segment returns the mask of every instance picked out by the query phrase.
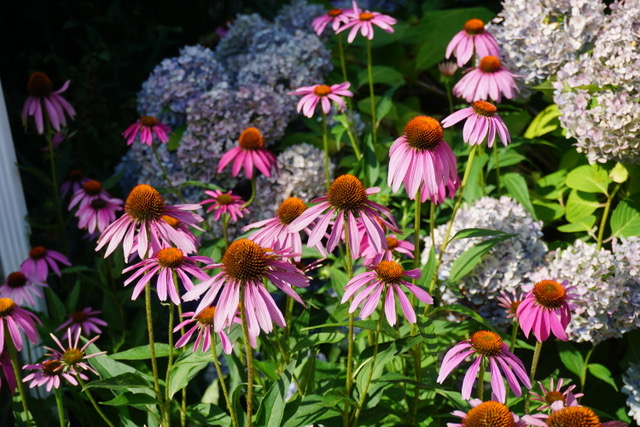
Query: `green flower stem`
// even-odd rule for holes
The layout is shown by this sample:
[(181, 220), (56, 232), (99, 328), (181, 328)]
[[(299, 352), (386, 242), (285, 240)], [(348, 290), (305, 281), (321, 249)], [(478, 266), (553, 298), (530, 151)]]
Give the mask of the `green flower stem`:
[(60, 229), (60, 236), (64, 250), (68, 255), (68, 245), (67, 240), (65, 237), (65, 232), (66, 228), (62, 210), (61, 201), (57, 179), (57, 172), (55, 160), (55, 153), (52, 139), (54, 134), (52, 129), (49, 128), (46, 134), (46, 138), (49, 150), (49, 154), (51, 174), (51, 178), (52, 182), (54, 203), (56, 208), (56, 213), (58, 222), (58, 226)]
[[(531, 368), (530, 373), (530, 379), (532, 384), (534, 383), (536, 371), (537, 371), (537, 367), (539, 360), (542, 346), (542, 342), (536, 340), (536, 343), (532, 360)], [(529, 413), (530, 403), (529, 396), (530, 398), (530, 391), (526, 390), (525, 394), (524, 407), (524, 413), (527, 414)]]
[[(86, 386), (80, 375), (76, 374), (76, 378), (79, 383), (97, 412), (109, 427), (115, 427), (114, 425), (102, 411), (94, 398), (89, 390)], [(168, 425), (168, 423), (164, 425)]]
[(444, 82), (448, 100), (449, 111), (452, 115), (454, 112), (453, 100), (450, 83), (450, 79), (448, 77)]
[(216, 347), (217, 341), (215, 332), (213, 330), (213, 324), (210, 328), (210, 335), (212, 354), (214, 363), (222, 389), (223, 395), (225, 399), (230, 415), (233, 427), (238, 427), (238, 424), (233, 405), (228, 392), (219, 360)]
[(580, 377), (580, 391), (583, 392), (585, 388), (587, 371), (588, 367), (589, 361), (595, 349), (595, 345), (593, 345), (588, 352), (585, 358)]
[(498, 195), (499, 196), (501, 195), (500, 178), (500, 170), (499, 161), (498, 144), (496, 140), (493, 147), (495, 165), (496, 175), (496, 187)]
[(342, 35), (340, 34), (336, 34), (336, 35), (338, 42), (338, 46), (342, 75), (345, 82), (348, 81), (347, 74), (345, 57), (343, 44), (342, 39)]
[(64, 410), (61, 390), (58, 388), (54, 388), (54, 392), (56, 400), (57, 412), (58, 410), (59, 423), (60, 427), (66, 427), (66, 420), (64, 414)]
[(4, 326), (5, 343), (6, 343), (8, 350), (14, 375), (16, 379), (17, 386), (21, 400), (22, 405), (25, 415), (26, 423), (27, 427), (31, 426), (30, 412), (29, 412), (26, 394), (24, 389), (21, 375), (20, 366), (18, 361), (17, 352), (7, 326)]
[(252, 204), (255, 199), (256, 195), (256, 179), (254, 175), (251, 179), (251, 195), (248, 201), (242, 205), (243, 209), (248, 207)]
[[(420, 252), (420, 238), (421, 212), (422, 204), (420, 200), (421, 196), (422, 185), (421, 183), (415, 195), (414, 206), (414, 254), (413, 267), (414, 269), (419, 267)], [(422, 344), (420, 342), (413, 347), (414, 365), (416, 381), (416, 385), (414, 391), (412, 410), (412, 416), (415, 417), (417, 411), (420, 389), (418, 385), (421, 381), (421, 362), (422, 358), (421, 353)], [(412, 336), (417, 335), (418, 331), (416, 324), (411, 324), (410, 329), (410, 333)], [(412, 307), (416, 307), (417, 299), (413, 292), (411, 295), (411, 303)], [(417, 280), (413, 278), (412, 283), (417, 286)]]
[(376, 327), (376, 337), (374, 342), (374, 346), (373, 355), (371, 360), (370, 369), (361, 395), (360, 400), (356, 409), (354, 421), (352, 425), (357, 426), (360, 415), (363, 408), (371, 381), (373, 373), (378, 352), (381, 330), (381, 325), (384, 318), (383, 314), (381, 312)]
[(247, 365), (247, 376), (248, 380), (247, 391), (247, 397), (246, 426), (251, 427), (252, 423), (253, 399), (253, 383), (254, 379), (253, 352), (250, 342), (245, 303), (244, 305), (245, 288), (242, 284), (240, 288), (241, 314), (243, 337), (245, 346)]
[(151, 286), (149, 282), (145, 287), (145, 303), (148, 333), (152, 368), (154, 383), (154, 390), (160, 405), (163, 422), (168, 421), (164, 418), (166, 417), (162, 393), (160, 388), (157, 361), (155, 350), (155, 344), (153, 328), (153, 321), (151, 303)]
[(607, 201), (605, 205), (604, 210), (601, 221), (598, 231), (597, 242), (597, 249), (601, 248), (603, 240), (604, 232), (609, 214), (613, 198), (620, 188), (620, 184), (617, 184), (610, 196), (608, 196)]
[[(175, 304), (173, 302), (169, 301), (168, 342), (169, 350), (168, 361), (166, 370), (165, 389), (165, 399), (166, 411), (170, 414), (170, 410), (171, 400), (169, 394), (169, 385), (171, 377), (171, 369), (173, 364), (174, 354), (173, 330), (174, 318), (174, 308)], [(173, 273), (174, 279), (174, 283), (176, 283), (177, 275), (175, 271)]]
[(156, 147), (156, 144), (152, 144), (151, 146), (158, 165), (161, 171), (164, 178), (168, 185), (170, 190), (179, 198), (182, 203), (186, 203), (186, 201), (181, 193), (173, 184), (166, 171), (164, 167), (161, 159)]
[(377, 126), (376, 111), (374, 89), (372, 67), (372, 63), (371, 44), (370, 40), (366, 38), (367, 65), (368, 78), (369, 82), (370, 97), (370, 101), (372, 121), (372, 143), (375, 148), (377, 141)]
[(510, 347), (510, 352), (512, 353), (514, 352), (517, 338), (517, 334), (519, 329), (519, 323), (514, 319), (513, 321), (513, 325), (511, 338)]
[(477, 391), (478, 395), (478, 399), (481, 401), (485, 401), (483, 400), (484, 390), (484, 385), (485, 369), (486, 369), (485, 365), (485, 361), (484, 357), (483, 357), (480, 363), (480, 367), (478, 375), (478, 387)]
[[(353, 121), (352, 116), (353, 107), (351, 98), (346, 96), (347, 108), (347, 121), (348, 125), (346, 129), (349, 138), (353, 149), (357, 159), (359, 160), (362, 158), (362, 154), (359, 148), (358, 142), (352, 130), (352, 125)], [(344, 83), (348, 81), (345, 57), (343, 43), (341, 34), (337, 34), (338, 45), (341, 68)]]
[(324, 152), (324, 160), (325, 178), (327, 190), (328, 190), (331, 184), (330, 163), (330, 157), (328, 141), (328, 136), (326, 120), (326, 115), (323, 110), (322, 115), (322, 129), (323, 135), (322, 133)]
[[(346, 392), (347, 396), (351, 396), (351, 391), (353, 380), (353, 352), (354, 330), (354, 321), (355, 317), (353, 313), (349, 313), (348, 330), (347, 338), (348, 342), (348, 348), (346, 372)], [(349, 281), (353, 275), (352, 253), (351, 252), (349, 234), (349, 225), (348, 218), (346, 213), (340, 213), (345, 216), (344, 220), (345, 232), (345, 267)], [(349, 427), (349, 403), (345, 403), (345, 406), (343, 414), (343, 423), (344, 427)]]

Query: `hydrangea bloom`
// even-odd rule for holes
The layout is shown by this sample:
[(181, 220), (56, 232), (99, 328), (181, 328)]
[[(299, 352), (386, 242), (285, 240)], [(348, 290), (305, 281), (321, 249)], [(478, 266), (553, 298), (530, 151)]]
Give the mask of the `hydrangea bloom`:
[(622, 377), (624, 384), (621, 390), (624, 393), (628, 396), (626, 403), (629, 410), (628, 415), (635, 420), (636, 423), (640, 424), (640, 364), (630, 365)]
[(284, 28), (288, 31), (293, 33), (297, 30), (308, 31), (315, 19), (314, 18), (324, 12), (324, 8), (322, 5), (313, 3), (309, 4), (306, 0), (295, 0), (290, 3), (281, 7), (274, 21), (275, 24)]

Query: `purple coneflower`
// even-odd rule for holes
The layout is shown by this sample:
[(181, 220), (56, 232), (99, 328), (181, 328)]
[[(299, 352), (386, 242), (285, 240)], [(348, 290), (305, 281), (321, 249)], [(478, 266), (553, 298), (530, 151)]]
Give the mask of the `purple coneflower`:
[(80, 169), (73, 169), (68, 173), (67, 180), (62, 183), (60, 190), (60, 197), (63, 198), (70, 194), (72, 195), (82, 188), (82, 185), (91, 179), (85, 177), (83, 171)]
[(290, 95), (304, 95), (299, 101), (297, 105), (297, 111), (309, 118), (313, 116), (316, 106), (321, 103), (323, 113), (328, 114), (331, 109), (331, 100), (337, 103), (341, 112), (345, 109), (345, 105), (344, 101), (341, 97), (345, 96), (352, 97), (353, 93), (349, 90), (350, 82), (346, 82), (329, 86), (324, 84), (301, 87), (292, 92), (289, 92)]
[(503, 94), (508, 99), (513, 99), (517, 90), (516, 82), (513, 77), (518, 77), (502, 66), (501, 62), (496, 56), (485, 56), (480, 61), (478, 66), (468, 70), (459, 82), (453, 87), (452, 92), (454, 95), (465, 100), (470, 103), (474, 101), (491, 99), (496, 102), (501, 102)]
[(388, 184), (395, 193), (403, 183), (410, 199), (415, 199), (417, 191), (421, 187), (421, 203), (430, 200), (436, 204), (440, 204), (447, 198), (453, 198), (460, 184), (455, 156), (443, 137), (443, 128), (437, 120), (426, 116), (418, 116), (409, 121), (405, 127), (403, 135), (396, 139), (389, 150), (389, 163)]
[[(304, 211), (297, 219), (293, 220), (289, 226), (290, 232), (297, 232), (307, 227), (318, 218), (318, 220), (310, 234), (307, 244), (309, 247), (316, 246), (324, 237), (331, 222), (336, 217), (326, 245), (327, 252), (332, 252), (337, 246), (340, 240), (345, 234), (345, 229), (348, 224), (348, 239), (353, 259), (360, 258), (361, 249), (361, 242), (364, 234), (368, 235), (372, 246), (379, 252), (387, 248), (385, 232), (381, 226), (385, 226), (396, 232), (399, 232), (388, 208), (369, 200), (368, 196), (381, 191), (378, 187), (365, 188), (361, 181), (353, 175), (347, 174), (335, 179), (325, 196), (311, 201), (319, 203)], [(361, 221), (364, 227), (358, 227), (358, 221)], [(383, 214), (387, 219), (382, 219)]]
[(583, 406), (568, 406), (555, 411), (550, 415), (544, 414), (526, 415), (521, 418), (530, 426), (555, 427), (562, 427), (566, 426), (575, 427), (625, 427), (629, 424), (618, 421), (610, 421), (605, 423), (601, 423), (600, 419), (593, 410)]
[(525, 297), (518, 307), (516, 314), (517, 319), (526, 337), (532, 332), (539, 342), (543, 342), (550, 336), (551, 332), (560, 340), (567, 341), (566, 330), (571, 318), (571, 310), (577, 307), (573, 302), (578, 295), (569, 293), (574, 287), (567, 287), (568, 281), (560, 283), (553, 280), (544, 280), (535, 284)]
[[(27, 375), (22, 381), (25, 383), (30, 382), (29, 388), (33, 388), (37, 386), (45, 386), (48, 392), (54, 389), (58, 389), (61, 385), (61, 378), (63, 378), (71, 384), (77, 386), (79, 381), (71, 374), (63, 371), (63, 365), (61, 361), (56, 359), (49, 359), (51, 360), (46, 360), (41, 363), (25, 365), (22, 369), (34, 370), (36, 371)], [(81, 373), (77, 373), (84, 381), (88, 380), (87, 376)]]
[(88, 337), (93, 333), (98, 334), (102, 333), (100, 326), (109, 326), (106, 322), (97, 316), (103, 312), (99, 310), (93, 310), (92, 307), (87, 307), (82, 310), (77, 311), (67, 316), (69, 318), (57, 328), (54, 330), (57, 332), (61, 330), (66, 329), (62, 339), (67, 339), (70, 333), (73, 337), (80, 329), (85, 336)]
[(249, 210), (244, 205), (245, 203), (240, 196), (232, 194), (232, 190), (225, 193), (219, 190), (207, 190), (203, 192), (213, 198), (203, 200), (200, 205), (212, 204), (205, 209), (207, 213), (214, 211), (214, 220), (218, 221), (223, 214), (228, 214), (233, 222), (237, 222), (238, 219), (243, 217), (244, 214), (249, 213)]
[(502, 403), (491, 401), (482, 402), (476, 398), (469, 402), (474, 407), (466, 413), (458, 410), (452, 412), (452, 415), (462, 418), (461, 423), (447, 423), (447, 427), (522, 427), (527, 424), (513, 413)]
[(363, 258), (363, 265), (372, 267), (384, 260), (389, 261), (393, 260), (394, 253), (403, 254), (410, 258), (414, 258), (413, 252), (415, 248), (413, 243), (405, 240), (399, 240), (395, 234), (390, 234), (386, 239), (387, 245), (387, 249), (384, 249), (380, 252), (376, 251), (374, 247), (370, 243), (368, 237), (365, 236), (362, 243), (362, 250), (361, 254)]
[(516, 317), (516, 313), (518, 307), (522, 301), (522, 295), (518, 292), (513, 289), (510, 293), (506, 291), (502, 291), (497, 297), (498, 303), (499, 306), (505, 308), (506, 317), (507, 319)]
[(69, 267), (71, 264), (68, 258), (60, 252), (48, 249), (42, 246), (35, 246), (29, 252), (29, 257), (21, 264), (20, 269), (25, 275), (36, 280), (42, 281), (46, 281), (49, 274), (50, 269), (58, 276), (62, 276), (58, 263)]
[(153, 146), (154, 136), (161, 143), (166, 143), (170, 140), (168, 135), (171, 131), (170, 127), (158, 121), (158, 119), (152, 116), (143, 116), (138, 119), (138, 121), (128, 127), (122, 134), (127, 140), (127, 145), (131, 145), (136, 138), (136, 137), (140, 132), (140, 142), (149, 146)]
[[(97, 241), (96, 252), (106, 245), (105, 257), (111, 254), (122, 242), (125, 262), (132, 252), (133, 245), (137, 242), (137, 252), (141, 259), (148, 255), (149, 247), (155, 252), (163, 247), (162, 242), (170, 242), (188, 254), (196, 252), (196, 246), (193, 241), (164, 220), (162, 216), (167, 216), (186, 225), (201, 229), (196, 225), (204, 219), (196, 214), (186, 211), (195, 210), (201, 208), (200, 204), (166, 205), (162, 197), (155, 188), (145, 184), (140, 184), (133, 189), (127, 198), (124, 208), (125, 212), (122, 216), (107, 227)], [(137, 236), (137, 240), (133, 239)]]
[(346, 13), (349, 20), (345, 25), (339, 28), (336, 32), (339, 33), (347, 29), (351, 28), (347, 39), (348, 43), (352, 43), (359, 30), (362, 36), (372, 40), (374, 36), (374, 31), (373, 24), (379, 27), (389, 34), (394, 32), (393, 26), (398, 22), (393, 17), (376, 12), (372, 12), (368, 10), (364, 11), (360, 9), (355, 1), (351, 3), (353, 7), (350, 13)]
[(112, 197), (103, 189), (100, 181), (94, 180), (88, 180), (82, 184), (82, 187), (72, 195), (69, 205), (68, 210), (70, 210), (77, 205), (81, 207), (97, 199), (108, 199)]
[[(22, 329), (31, 342), (35, 344), (38, 340), (38, 334), (34, 323), (42, 324), (37, 316), (29, 311), (17, 306), (15, 302), (9, 298), (0, 298), (0, 353), (3, 352), (6, 339), (11, 339), (15, 348), (20, 352), (22, 348), (22, 337), (20, 331)], [(5, 330), (9, 331), (9, 337), (5, 337)]]
[(478, 19), (470, 19), (464, 24), (464, 29), (457, 33), (448, 44), (445, 55), (447, 59), (453, 54), (456, 57), (458, 66), (462, 67), (471, 59), (474, 53), (480, 58), (488, 56), (500, 57), (500, 49), (494, 37), (485, 29), (483, 20)]
[[(173, 333), (193, 323), (195, 323), (175, 344), (175, 348), (180, 348), (186, 345), (190, 340), (197, 329), (198, 334), (195, 340), (193, 348), (194, 353), (200, 347), (202, 352), (208, 351), (211, 346), (211, 335), (213, 332), (214, 315), (216, 310), (214, 306), (210, 306), (203, 309), (198, 315), (193, 312), (186, 312), (181, 316), (188, 319), (180, 323), (174, 328)], [(222, 348), (226, 354), (230, 354), (232, 350), (232, 344), (223, 329), (217, 333), (220, 339)], [(235, 323), (241, 323), (240, 319), (236, 317), (234, 320)]]
[[(13, 394), (17, 385), (17, 383), (10, 356), (8, 351), (4, 350), (0, 354), (0, 367), (3, 373), (10, 392)], [(2, 386), (2, 381), (0, 379), (0, 390)]]
[(106, 229), (106, 227), (114, 221), (116, 216), (116, 212), (122, 210), (123, 200), (115, 198), (97, 198), (83, 205), (78, 209), (75, 215), (78, 219), (78, 229), (86, 229), (89, 233), (102, 232)]
[(68, 79), (59, 90), (53, 92), (53, 85), (49, 77), (44, 72), (35, 72), (30, 77), (27, 84), (27, 88), (29, 95), (22, 109), (22, 122), (26, 128), (28, 117), (33, 116), (38, 134), (43, 134), (45, 129), (45, 118), (49, 122), (54, 130), (59, 131), (62, 126), (67, 126), (66, 115), (72, 120), (75, 116), (75, 111), (71, 104), (60, 95), (68, 89), (70, 82)]
[(531, 393), (531, 399), (544, 403), (537, 410), (551, 409), (555, 411), (567, 406), (579, 406), (577, 400), (579, 398), (583, 396), (583, 393), (572, 393), (572, 391), (576, 386), (575, 384), (567, 387), (564, 391), (561, 390), (564, 379), (559, 379), (554, 388), (554, 379), (551, 377), (549, 390), (542, 383), (538, 381), (538, 384), (543, 394), (538, 394), (534, 392)]
[(161, 301), (166, 301), (168, 296), (174, 304), (180, 305), (180, 298), (174, 278), (174, 272), (187, 292), (194, 287), (190, 275), (204, 281), (210, 277), (197, 265), (198, 262), (205, 263), (213, 263), (210, 258), (202, 256), (186, 256), (181, 249), (171, 247), (161, 249), (152, 257), (145, 259), (138, 263), (124, 269), (123, 273), (137, 270), (123, 283), (126, 286), (139, 278), (130, 299), (135, 300), (154, 277), (157, 277), (156, 290)]
[(466, 119), (463, 131), (463, 141), (471, 145), (479, 145), (487, 138), (487, 146), (492, 147), (497, 133), (504, 146), (507, 146), (510, 141), (510, 134), (505, 124), (498, 114), (495, 105), (485, 101), (474, 101), (471, 106), (457, 111), (442, 120), (442, 126), (446, 128)]
[(452, 77), (456, 72), (459, 68), (455, 61), (444, 61), (438, 64), (438, 69), (443, 77), (448, 78)]
[(392, 261), (382, 261), (371, 271), (359, 274), (350, 280), (344, 288), (344, 293), (341, 303), (346, 303), (356, 292), (348, 312), (353, 313), (360, 304), (366, 299), (358, 317), (365, 319), (373, 313), (384, 292), (384, 309), (387, 320), (392, 327), (396, 322), (396, 294), (403, 312), (409, 323), (416, 323), (417, 319), (415, 312), (409, 300), (400, 286), (404, 286), (420, 300), (426, 304), (433, 304), (433, 299), (427, 292), (403, 279), (405, 276), (417, 280), (420, 276), (420, 269), (405, 271), (399, 263)]
[(515, 355), (510, 352), (507, 346), (499, 335), (492, 331), (481, 330), (473, 333), (470, 338), (457, 344), (446, 353), (443, 359), (437, 382), (441, 384), (452, 371), (468, 357), (476, 357), (464, 376), (461, 394), (463, 399), (470, 399), (471, 391), (475, 382), (481, 363), (488, 362), (491, 375), (491, 384), (493, 393), (497, 400), (503, 403), (506, 401), (506, 393), (503, 376), (504, 371), (509, 386), (516, 396), (520, 397), (522, 393), (520, 383), (530, 390), (531, 383), (523, 364)]
[(352, 11), (350, 10), (345, 10), (336, 8), (334, 9), (330, 9), (327, 13), (316, 18), (312, 22), (312, 27), (315, 32), (319, 37), (321, 35), (328, 24), (331, 24), (333, 30), (337, 32), (341, 24), (345, 24), (349, 22), (348, 14)]
[(230, 150), (222, 156), (219, 162), (217, 173), (221, 173), (225, 166), (233, 161), (232, 172), (232, 176), (235, 177), (239, 174), (241, 168), (244, 166), (244, 172), (247, 178), (252, 179), (254, 171), (254, 166), (267, 177), (271, 177), (271, 169), (277, 170), (276, 158), (273, 154), (264, 148), (265, 142), (262, 134), (256, 127), (250, 127), (243, 130), (239, 138), (239, 145)]
[[(199, 314), (213, 303), (219, 295), (214, 317), (214, 330), (218, 332), (232, 324), (240, 302), (244, 306), (249, 332), (252, 337), (257, 337), (261, 329), (267, 333), (272, 331), (274, 323), (282, 327), (286, 326), (284, 317), (264, 285), (262, 280), (267, 279), (293, 299), (303, 305), (303, 301), (294, 291), (292, 286), (305, 287), (309, 285), (309, 279), (293, 264), (279, 258), (290, 258), (296, 255), (284, 250), (268, 250), (247, 239), (240, 239), (231, 243), (225, 252), (221, 263), (210, 265), (211, 269), (222, 268), (219, 273), (197, 285), (183, 296), (184, 301), (196, 300), (204, 294), (195, 312)], [(240, 301), (240, 293), (244, 292), (244, 300)]]
[(13, 272), (7, 275), (5, 282), (0, 287), (0, 296), (4, 298), (10, 298), (15, 301), (17, 305), (35, 305), (35, 301), (34, 297), (43, 298), (43, 295), (39, 288), (49, 286), (42, 281), (27, 276), (20, 271), (17, 272)]
[(85, 361), (91, 358), (105, 354), (107, 351), (86, 355), (86, 349), (100, 337), (100, 334), (90, 339), (80, 348), (79, 341), (81, 333), (79, 328), (75, 334), (75, 338), (72, 342), (72, 335), (67, 331), (65, 335), (67, 336), (68, 347), (66, 348), (58, 339), (54, 334), (49, 334), (59, 347), (60, 350), (45, 346), (44, 348), (52, 352), (45, 354), (56, 360), (60, 360), (62, 366), (57, 368), (66, 373), (71, 373), (73, 376), (87, 370), (97, 375), (99, 374)]

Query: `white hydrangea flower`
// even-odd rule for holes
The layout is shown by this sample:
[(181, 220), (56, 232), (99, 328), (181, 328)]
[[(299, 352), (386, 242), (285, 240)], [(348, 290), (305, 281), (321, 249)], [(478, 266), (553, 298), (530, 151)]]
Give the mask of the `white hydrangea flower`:
[(619, 295), (620, 305), (624, 309), (617, 312), (615, 318), (615, 326), (623, 333), (633, 329), (640, 328), (640, 237), (636, 236), (632, 236), (613, 241), (612, 248), (614, 254), (616, 266), (616, 280), (624, 284), (624, 289), (623, 293)]
[(635, 365), (630, 365), (622, 377), (624, 384), (622, 388), (622, 392), (628, 395), (627, 401), (626, 402), (629, 409), (628, 415), (636, 421), (636, 423), (640, 424), (640, 364), (633, 364)]

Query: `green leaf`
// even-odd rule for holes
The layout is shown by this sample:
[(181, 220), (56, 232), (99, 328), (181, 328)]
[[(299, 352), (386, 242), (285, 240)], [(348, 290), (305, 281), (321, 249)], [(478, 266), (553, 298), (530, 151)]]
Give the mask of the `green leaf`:
[(557, 202), (547, 201), (543, 199), (533, 200), (532, 203), (536, 211), (538, 219), (547, 222), (553, 221), (563, 217), (565, 214), (565, 208)]
[(115, 406), (137, 406), (156, 405), (159, 403), (155, 397), (143, 394), (124, 393), (119, 395), (113, 399), (100, 403), (104, 405)]
[(613, 376), (609, 369), (603, 365), (595, 363), (591, 363), (587, 365), (588, 371), (595, 377), (605, 382), (613, 387), (618, 392), (618, 388), (613, 378)]
[[(500, 230), (495, 230), (475, 228), (470, 228), (468, 229), (464, 229), (459, 231), (450, 239), (449, 243), (454, 240), (458, 239), (478, 237), (487, 237), (499, 235), (503, 235), (510, 234)], [(511, 234), (511, 236), (515, 236), (515, 234)]]
[(169, 141), (167, 143), (167, 151), (173, 151), (177, 150), (182, 137), (188, 125), (184, 124), (179, 126), (172, 130), (172, 132), (169, 137)]
[(560, 124), (558, 118), (561, 114), (557, 105), (556, 104), (552, 104), (540, 112), (531, 122), (524, 134), (524, 137), (530, 139), (534, 139), (551, 132), (558, 128)]
[(596, 217), (594, 215), (590, 215), (575, 222), (558, 226), (557, 230), (565, 233), (588, 232), (592, 230), (594, 226), (596, 221)]
[(227, 427), (231, 425), (231, 419), (221, 408), (215, 405), (206, 403), (198, 403), (200, 404), (190, 405), (186, 411), (188, 420), (191, 420), (199, 422), (203, 425), (216, 426), (222, 426)]
[(482, 178), (484, 171), (484, 167), (489, 158), (488, 154), (484, 153), (476, 156), (471, 165), (468, 182), (464, 190), (463, 197), (464, 201), (470, 203), (480, 198), (484, 195), (484, 189), (480, 186), (484, 184)]
[(168, 386), (169, 390), (169, 398), (172, 398), (175, 393), (182, 388), (187, 386), (190, 380), (196, 376), (201, 371), (211, 362), (211, 356), (210, 352), (195, 352), (190, 354), (184, 353), (171, 368), (171, 374)]
[(588, 216), (595, 212), (601, 205), (597, 198), (596, 194), (584, 192), (572, 189), (567, 200), (565, 210), (566, 220), (572, 223), (578, 222), (583, 218)]
[(535, 184), (536, 190), (543, 197), (548, 199), (557, 200), (563, 196), (563, 193), (566, 188), (565, 183), (567, 171), (563, 169), (545, 176), (537, 180)]
[(80, 280), (77, 280), (74, 285), (74, 286), (68, 296), (66, 302), (66, 308), (68, 313), (74, 313), (78, 300), (80, 293)]
[(534, 219), (537, 219), (535, 210), (531, 202), (529, 192), (526, 181), (523, 176), (516, 173), (507, 173), (501, 179), (501, 181), (507, 190), (508, 194), (520, 203), (527, 209)]
[[(111, 358), (115, 360), (145, 360), (151, 358), (149, 345), (143, 345), (110, 355)], [(168, 344), (162, 343), (155, 343), (154, 347), (155, 349), (156, 357), (168, 357), (170, 348)]]
[(67, 312), (64, 304), (57, 295), (50, 287), (44, 288), (49, 310), (50, 310), (53, 318), (54, 319), (60, 322), (66, 317)]
[(261, 361), (256, 359), (254, 362), (255, 367), (268, 378), (272, 381), (278, 380), (279, 376), (276, 369), (274, 362), (269, 360)]
[[(404, 79), (403, 74), (398, 71), (394, 68), (386, 66), (372, 66), (372, 79), (375, 84), (382, 83), (391, 86), (400, 86), (404, 84)], [(366, 68), (358, 73), (358, 87), (366, 85), (369, 83), (368, 71)]]
[(497, 244), (512, 237), (512, 234), (506, 234), (506, 235), (484, 240), (473, 246), (461, 254), (454, 262), (451, 268), (449, 282), (454, 283), (467, 274), (472, 271), (475, 266), (479, 263), (484, 255), (485, 255)]
[(432, 280), (435, 273), (436, 265), (436, 260), (435, 247), (431, 246), (429, 253), (429, 257), (427, 262), (425, 266), (422, 270), (418, 285), (424, 289), (429, 289)]
[(350, 397), (346, 395), (345, 391), (341, 389), (332, 389), (324, 394), (322, 398), (322, 405), (327, 408), (332, 408), (340, 405), (344, 403), (347, 403), (354, 406), (356, 402)]
[(614, 167), (609, 174), (609, 176), (614, 182), (619, 183), (623, 183), (627, 180), (629, 176), (629, 172), (624, 165), (620, 163), (616, 163)]
[(640, 204), (638, 200), (630, 198), (628, 198), (621, 201), (612, 213), (610, 224), (612, 232), (612, 236), (617, 237), (623, 237), (636, 236), (640, 235)]
[(297, 427), (307, 425), (312, 425), (319, 424), (319, 421), (338, 415), (339, 413), (327, 407), (327, 405), (323, 404), (324, 398), (316, 395), (309, 395), (303, 397), (301, 401), (298, 399), (288, 403), (285, 410), (285, 413), (294, 412), (288, 416), (285, 416), (286, 420), (283, 427)]
[(482, 316), (475, 311), (467, 307), (460, 305), (454, 304), (447, 305), (441, 306), (433, 310), (432, 315), (440, 311), (445, 311), (443, 310), (451, 311), (466, 315), (479, 323), (484, 327), (490, 330), (495, 330), (495, 328), (488, 323)]
[(303, 349), (309, 349), (325, 343), (336, 343), (342, 341), (346, 334), (339, 332), (335, 332), (322, 332), (310, 335), (301, 340), (297, 342), (293, 350), (294, 353)]
[(291, 371), (296, 363), (292, 362), (286, 370), (280, 375), (279, 379), (270, 386), (266, 394), (260, 403), (255, 420), (256, 425), (263, 426), (280, 426), (283, 419), (285, 405), (285, 397), (292, 379), (292, 375)]
[(380, 174), (380, 163), (376, 155), (375, 148), (372, 141), (372, 136), (370, 133), (366, 138), (364, 147), (363, 147), (366, 172), (366, 176), (368, 177), (368, 183), (372, 185), (376, 182)]
[(601, 167), (597, 164), (592, 165), (583, 165), (576, 168), (570, 172), (567, 176), (566, 182), (567, 186), (573, 189), (591, 193), (597, 193), (608, 194), (608, 186), (611, 181), (606, 170)]
[(557, 341), (557, 344), (560, 358), (566, 368), (571, 372), (580, 377), (584, 369), (584, 360), (580, 352), (576, 348), (575, 346), (567, 342)]
[(95, 388), (104, 388), (116, 390), (123, 389), (128, 389), (134, 387), (147, 387), (152, 390), (149, 383), (139, 375), (131, 372), (127, 372), (110, 378), (101, 379), (89, 382), (85, 387), (86, 389)]

